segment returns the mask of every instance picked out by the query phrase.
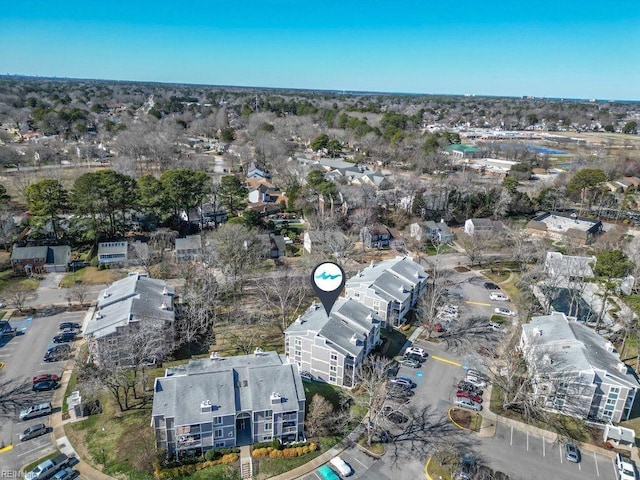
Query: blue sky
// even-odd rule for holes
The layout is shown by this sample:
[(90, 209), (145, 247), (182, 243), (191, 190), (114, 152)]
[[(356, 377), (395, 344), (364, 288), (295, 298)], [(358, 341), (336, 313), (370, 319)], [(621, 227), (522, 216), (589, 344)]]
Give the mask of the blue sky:
[(497, 95), (640, 100), (640, 0), (597, 1), (588, 0), (438, 1), (429, 0), (387, 1), (378, 0), (272, 1), (233, 0), (225, 2), (199, 1), (120, 1), (32, 0), (28, 2), (5, 2), (0, 10), (0, 73), (48, 76), (230, 85), (419, 93)]

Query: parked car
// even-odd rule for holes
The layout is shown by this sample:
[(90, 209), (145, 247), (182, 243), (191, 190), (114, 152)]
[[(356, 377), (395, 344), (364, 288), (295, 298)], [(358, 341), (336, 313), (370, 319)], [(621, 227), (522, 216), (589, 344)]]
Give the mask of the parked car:
[(340, 456), (336, 456), (330, 460), (331, 465), (336, 468), (342, 477), (347, 477), (353, 474), (353, 470)]
[(62, 352), (46, 352), (43, 358), (43, 361), (48, 362), (56, 362), (64, 360), (67, 358), (67, 354)]
[(426, 359), (427, 358), (416, 354), (408, 353), (410, 354), (405, 354), (403, 358), (419, 361), (417, 362), (424, 362)]
[(411, 346), (405, 351), (405, 355), (409, 354), (413, 354), (418, 355), (424, 358), (426, 358), (428, 355), (424, 349), (420, 347), (415, 346)]
[(398, 385), (407, 388), (414, 388), (416, 385), (412, 380), (406, 377), (394, 377), (387, 381), (391, 384)]
[(492, 290), (499, 290), (500, 288), (498, 285), (492, 282), (486, 282), (483, 284), (485, 289)]
[(389, 405), (386, 405), (383, 410), (383, 413), (387, 419), (394, 423), (398, 424), (402, 424), (408, 422), (408, 417), (396, 409)]
[(39, 423), (29, 427), (21, 433), (19, 437), (21, 442), (35, 438), (45, 434), (48, 432), (48, 428), (44, 423)]
[(74, 341), (76, 337), (76, 333), (72, 331), (70, 332), (66, 332), (58, 334), (53, 337), (53, 342), (59, 344), (61, 344), (69, 342)]
[(69, 353), (71, 350), (71, 344), (69, 343), (59, 343), (57, 344), (52, 346), (47, 349), (47, 353)]
[(478, 411), (482, 410), (482, 405), (467, 398), (456, 398), (454, 402), (455, 405), (459, 407), (470, 409), (476, 411)]
[(411, 358), (405, 357), (402, 358), (402, 359), (398, 361), (400, 364), (408, 367), (415, 368), (419, 368), (421, 367), (421, 363), (417, 360)]
[(580, 451), (576, 445), (570, 442), (569, 442), (565, 444), (566, 458), (569, 461), (575, 463), (579, 463), (581, 459)]
[(619, 480), (637, 480), (635, 466), (632, 460), (627, 456), (620, 453), (616, 453), (615, 462), (616, 468), (618, 472)]
[(486, 386), (487, 385), (486, 381), (480, 378), (473, 375), (467, 374), (465, 378), (465, 381), (469, 383), (475, 387), (481, 388)]
[(470, 455), (465, 455), (461, 460), (458, 469), (455, 474), (454, 478), (458, 480), (470, 480), (473, 478), (477, 471), (475, 459)]
[(66, 329), (72, 329), (79, 330), (82, 328), (81, 327), (78, 323), (74, 322), (63, 322), (59, 324), (59, 330), (62, 331)]
[(467, 374), (470, 375), (474, 376), (486, 381), (490, 378), (484, 373), (478, 370), (470, 368), (466, 370)]
[(483, 400), (482, 397), (469, 391), (465, 390), (458, 390), (456, 393), (456, 397), (461, 398), (467, 398), (473, 401), (478, 403), (482, 403)]
[(499, 331), (502, 329), (502, 325), (500, 323), (494, 322), (489, 322), (488, 324), (489, 328), (490, 328), (495, 331)]
[(494, 310), (496, 314), (507, 316), (515, 316), (516, 312), (513, 310), (503, 307), (496, 307)]
[(457, 290), (453, 290), (445, 289), (444, 294), (444, 296), (451, 298), (455, 298), (462, 299), (463, 297), (463, 293)]
[(52, 478), (52, 480), (71, 480), (76, 478), (79, 476), (79, 472), (77, 470), (73, 470), (70, 466), (56, 473)]
[(25, 409), (21, 410), (19, 417), (22, 421), (34, 418), (45, 415), (48, 415), (52, 413), (52, 406), (50, 402), (46, 402), (34, 405), (33, 405)]
[(483, 390), (475, 386), (470, 383), (463, 380), (462, 380), (457, 384), (457, 388), (460, 390), (464, 390), (472, 393), (478, 395), (482, 396), (484, 392), (483, 391)]
[(54, 374), (42, 374), (35, 376), (31, 379), (33, 384), (44, 381), (51, 381), (58, 382), (60, 381), (60, 377), (58, 375)]
[(445, 332), (449, 329), (440, 323), (436, 323), (433, 328), (436, 332), (441, 333)]
[(43, 382), (38, 382), (32, 385), (32, 390), (35, 391), (47, 391), (52, 390), (58, 388), (59, 384), (57, 382), (53, 381), (41, 381)]
[(498, 292), (491, 292), (489, 296), (490, 300), (499, 301), (509, 301), (510, 297), (505, 294)]
[(340, 477), (327, 465), (323, 465), (316, 470), (318, 474), (322, 480), (340, 480)]

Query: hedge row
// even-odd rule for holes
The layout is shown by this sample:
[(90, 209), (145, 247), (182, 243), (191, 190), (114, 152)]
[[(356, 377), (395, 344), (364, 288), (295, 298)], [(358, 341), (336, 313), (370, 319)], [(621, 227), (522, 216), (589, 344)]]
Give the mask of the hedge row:
[(219, 459), (211, 461), (206, 461), (201, 463), (185, 465), (166, 469), (158, 470), (155, 471), (155, 477), (160, 480), (167, 479), (171, 479), (189, 475), (191, 475), (197, 471), (217, 465), (224, 464), (231, 464), (237, 462), (240, 456), (236, 453), (230, 453), (224, 455)]
[(317, 450), (319, 448), (314, 442), (307, 445), (292, 447), (279, 450), (270, 447), (253, 449), (252, 455), (257, 458), (267, 457), (272, 458), (288, 458), (301, 456)]

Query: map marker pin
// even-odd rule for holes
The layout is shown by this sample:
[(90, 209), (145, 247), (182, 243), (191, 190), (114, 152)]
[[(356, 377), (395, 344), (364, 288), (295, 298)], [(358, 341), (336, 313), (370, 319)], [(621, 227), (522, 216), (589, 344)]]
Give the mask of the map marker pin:
[(323, 305), (328, 317), (335, 302), (339, 296), (346, 281), (344, 270), (338, 264), (331, 262), (325, 262), (316, 266), (313, 270), (311, 276), (311, 283), (313, 288)]

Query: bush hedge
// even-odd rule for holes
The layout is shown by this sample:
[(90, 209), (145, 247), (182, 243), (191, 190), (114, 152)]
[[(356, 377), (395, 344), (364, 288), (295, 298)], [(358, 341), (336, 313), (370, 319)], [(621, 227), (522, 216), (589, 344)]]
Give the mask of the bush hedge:
[(157, 469), (154, 473), (155, 477), (160, 480), (177, 478), (185, 476), (191, 475), (197, 471), (217, 465), (224, 464), (231, 464), (237, 462), (240, 456), (236, 453), (228, 453), (223, 455), (219, 459), (207, 461), (195, 464), (188, 464), (165, 469)]
[(318, 444), (306, 442), (301, 442), (300, 444), (282, 449), (275, 449), (269, 446), (269, 447), (254, 448), (251, 455), (256, 458), (261, 458), (265, 457), (274, 458), (288, 458), (302, 456), (308, 453), (316, 451), (318, 448)]

